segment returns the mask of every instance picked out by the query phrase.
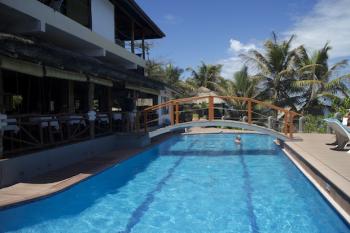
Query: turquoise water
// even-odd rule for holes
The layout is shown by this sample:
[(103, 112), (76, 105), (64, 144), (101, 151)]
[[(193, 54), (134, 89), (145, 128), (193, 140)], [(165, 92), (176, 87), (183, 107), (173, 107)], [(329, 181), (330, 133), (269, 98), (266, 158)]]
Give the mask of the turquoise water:
[(294, 165), (286, 157), (269, 136), (253, 134), (242, 135), (242, 146), (236, 146), (233, 142), (235, 135), (229, 134), (215, 134), (213, 135), (192, 135), (175, 137), (63, 192), (48, 198), (13, 208), (0, 211), (0, 232), (41, 232), (45, 233), (56, 232), (138, 232), (142, 233), (155, 232), (250, 232), (257, 233), (298, 232), (296, 233), (321, 232), (329, 233), (350, 232), (349, 228)]

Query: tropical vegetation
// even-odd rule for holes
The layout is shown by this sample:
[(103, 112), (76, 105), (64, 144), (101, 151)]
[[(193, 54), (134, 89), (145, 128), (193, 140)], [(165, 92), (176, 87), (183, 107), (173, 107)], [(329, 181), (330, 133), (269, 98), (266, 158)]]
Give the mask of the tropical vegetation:
[[(309, 51), (302, 45), (297, 47), (293, 47), (295, 36), (292, 36), (285, 40), (279, 40), (276, 34), (272, 32), (272, 37), (265, 42), (262, 49), (255, 49), (240, 55), (245, 63), (241, 70), (235, 73), (231, 79), (226, 79), (221, 76), (222, 65), (218, 64), (207, 64), (202, 62), (200, 66), (195, 69), (192, 68), (182, 69), (171, 64), (164, 64), (150, 60), (147, 73), (151, 77), (155, 77), (177, 88), (184, 95), (188, 96), (195, 95), (199, 87), (204, 87), (217, 92), (222, 95), (248, 97), (250, 97), (274, 104), (283, 108), (288, 108), (306, 115), (310, 114), (314, 116), (326, 114), (330, 112), (340, 111), (345, 114), (350, 107), (350, 103), (348, 82), (350, 78), (350, 74), (345, 74), (345, 69), (348, 64), (347, 60), (342, 60), (334, 64), (330, 64), (329, 53), (332, 49), (328, 42), (321, 48), (315, 51)], [(186, 72), (189, 77), (182, 77)]]

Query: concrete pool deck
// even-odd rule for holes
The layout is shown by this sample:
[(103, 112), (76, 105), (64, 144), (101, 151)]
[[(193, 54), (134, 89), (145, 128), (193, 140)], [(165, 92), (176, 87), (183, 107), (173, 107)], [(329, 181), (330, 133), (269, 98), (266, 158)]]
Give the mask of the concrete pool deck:
[[(334, 135), (328, 134), (296, 134), (295, 136), (304, 140), (284, 142), (284, 150), (292, 154), (299, 160), (308, 165), (305, 169), (309, 172), (316, 174), (316, 178), (321, 188), (325, 189), (339, 205), (343, 207), (348, 214), (350, 213), (349, 203), (350, 191), (350, 154), (346, 152), (333, 151), (325, 144), (334, 141)], [(75, 165), (39, 176), (33, 179), (0, 189), (0, 208), (4, 208), (24, 202), (43, 197), (64, 190), (81, 181), (136, 154), (145, 150), (145, 148), (134, 148), (115, 151), (98, 158), (92, 158)], [(252, 133), (247, 131), (212, 128), (193, 128), (188, 131), (189, 134), (204, 133)], [(172, 136), (171, 133), (153, 141), (151, 146), (156, 144)], [(317, 179), (317, 177), (323, 177), (323, 179)]]
[(287, 155), (309, 179), (323, 195), (338, 211), (346, 220), (350, 224), (350, 153), (345, 151), (335, 151), (330, 149), (333, 147), (325, 144), (335, 142), (335, 136), (331, 134), (297, 134), (295, 135), (303, 140), (297, 141), (289, 141), (284, 143), (284, 147), (283, 149)]

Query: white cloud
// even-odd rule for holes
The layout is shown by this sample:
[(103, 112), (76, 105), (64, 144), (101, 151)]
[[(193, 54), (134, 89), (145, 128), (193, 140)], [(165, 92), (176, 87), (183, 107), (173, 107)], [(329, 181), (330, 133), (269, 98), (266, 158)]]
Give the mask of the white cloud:
[(240, 70), (244, 64), (244, 62), (239, 56), (240, 54), (250, 52), (248, 51), (254, 49), (258, 49), (258, 47), (253, 43), (249, 43), (245, 44), (235, 39), (230, 39), (230, 44), (229, 49), (230, 57), (223, 59), (219, 60), (217, 63), (223, 65), (221, 75), (225, 78), (232, 78), (234, 73)]
[(163, 21), (169, 24), (173, 24), (174, 25), (182, 22), (182, 20), (174, 15), (170, 13), (166, 14), (163, 17)]
[(320, 49), (328, 40), (333, 49), (330, 52), (331, 58), (343, 57), (350, 56), (350, 0), (319, 0), (310, 13), (302, 17), (298, 18), (292, 28), (283, 34), (287, 36), (294, 34), (296, 35), (295, 45), (303, 44), (308, 48), (313, 50)]
[[(310, 52), (323, 47), (328, 40), (332, 49), (330, 52), (330, 57), (331, 61), (346, 57), (350, 57), (350, 0), (319, 0), (308, 14), (300, 17), (295, 18), (295, 22), (290, 29), (282, 33), (286, 38), (293, 34), (296, 35), (294, 46), (303, 44)], [(229, 44), (230, 57), (219, 60), (218, 63), (223, 65), (222, 76), (226, 78), (232, 78), (233, 73), (240, 70), (244, 63), (239, 56), (239, 54), (248, 52), (249, 50), (254, 49), (261, 50), (261, 42), (245, 44), (238, 40), (234, 39), (230, 39)]]
[(230, 39), (230, 48), (229, 50), (235, 53), (238, 53), (247, 52), (252, 49), (256, 49), (256, 48), (255, 44), (244, 44), (239, 41), (240, 40)]
[(226, 59), (219, 60), (218, 63), (223, 65), (221, 74), (223, 78), (230, 79), (232, 78), (234, 73), (240, 70), (244, 64), (244, 63), (241, 58), (237, 56), (233, 56)]

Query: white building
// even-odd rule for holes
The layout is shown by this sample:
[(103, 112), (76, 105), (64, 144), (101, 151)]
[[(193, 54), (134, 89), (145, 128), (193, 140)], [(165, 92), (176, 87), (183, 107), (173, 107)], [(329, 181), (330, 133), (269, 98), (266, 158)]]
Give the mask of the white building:
[[(166, 36), (138, 5), (135, 0), (0, 0), (0, 112), (6, 116), (11, 127), (7, 126), (4, 133), (4, 153), (31, 149), (57, 145), (72, 138), (77, 139), (72, 133), (71, 125), (80, 124), (88, 125), (90, 133), (81, 133), (81, 140), (101, 135), (107, 132), (134, 130), (143, 126), (136, 123), (133, 114), (150, 105), (155, 105), (171, 98), (173, 91), (163, 83), (144, 76), (147, 49), (145, 41)], [(27, 129), (24, 123), (39, 125), (39, 132), (32, 132), (32, 127)], [(166, 113), (159, 112), (155, 117), (162, 119), (167, 118)], [(97, 112), (96, 116), (87, 113), (92, 111)], [(74, 119), (75, 124), (68, 119)], [(24, 136), (24, 131), (30, 134)], [(161, 125), (163, 120), (158, 120)], [(20, 139), (21, 143), (16, 144)]]

